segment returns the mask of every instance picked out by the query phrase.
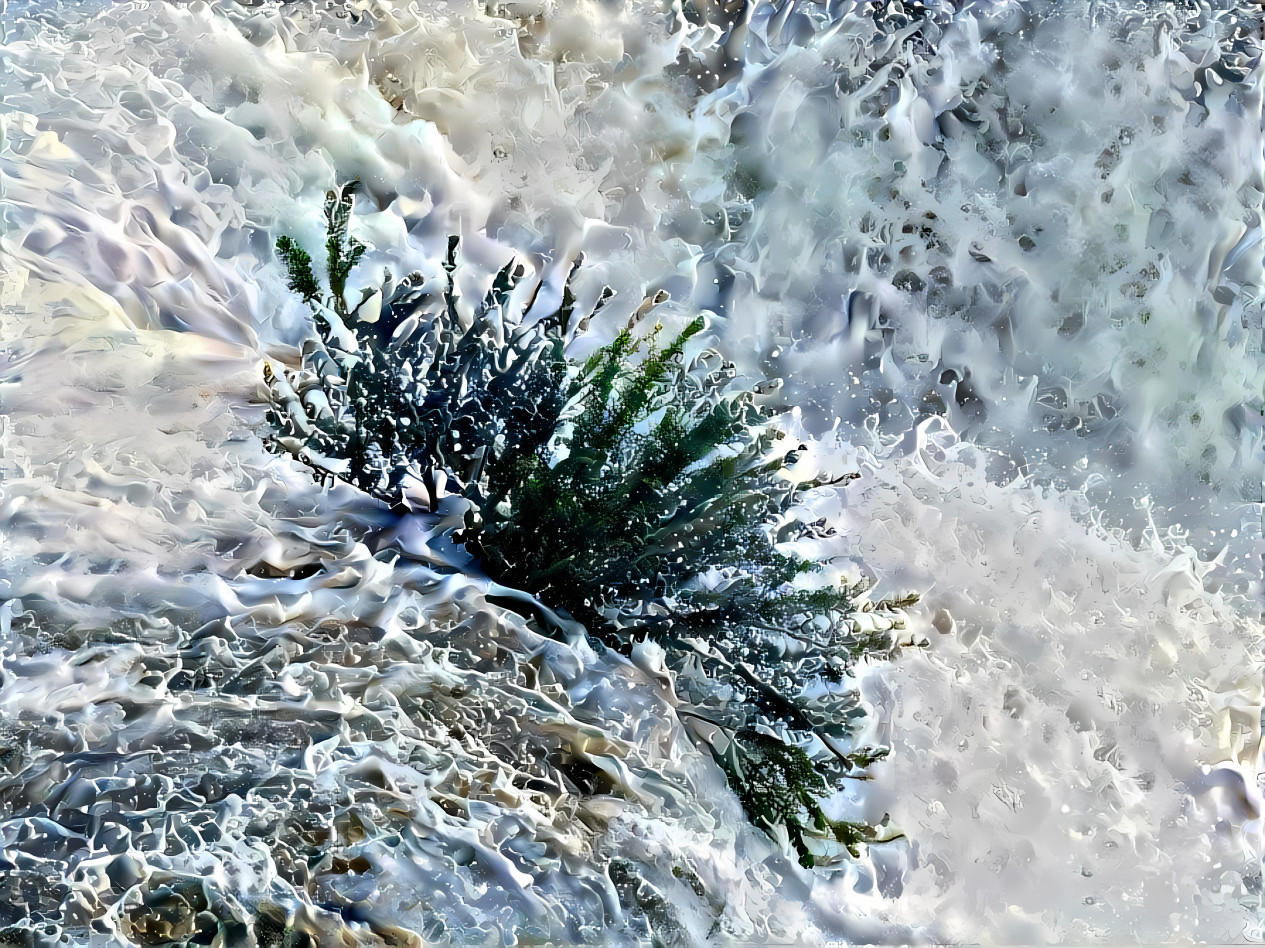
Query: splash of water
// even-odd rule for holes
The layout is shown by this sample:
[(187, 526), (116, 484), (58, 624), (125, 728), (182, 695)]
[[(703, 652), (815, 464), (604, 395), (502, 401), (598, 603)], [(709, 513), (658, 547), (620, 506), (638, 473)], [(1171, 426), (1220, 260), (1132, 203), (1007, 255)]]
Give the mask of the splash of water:
[[(4, 56), (0, 588), (3, 837), (11, 923), (39, 929), (38, 910), (98, 942), (198, 929), (206, 912), (272, 938), (268, 925), (391, 938), (394, 927), (465, 942), (509, 930), (522, 940), (642, 941), (651, 926), (686, 940), (985, 938), (1007, 941), (1228, 940), (1258, 925), (1260, 696), (1253, 545), (1260, 542), (1261, 47), (1247, 10), (1092, 4), (940, 4), (904, 21), (901, 7), (834, 3), (662, 9), (652, 4), (409, 9), (403, 5), (7, 7)], [(332, 182), (359, 177), (377, 210), (360, 222), (369, 272), (436, 272), (450, 232), (489, 273), (515, 250), (549, 273), (585, 249), (581, 306), (608, 283), (620, 291), (594, 346), (650, 288), (670, 290), (680, 314), (716, 312), (717, 340), (754, 380), (778, 374), (809, 449), (852, 459), (865, 476), (851, 488), (817, 498), (842, 574), (927, 593), (910, 633), (931, 643), (861, 682), (869, 740), (896, 748), (873, 781), (837, 798), (838, 815), (891, 819), (909, 836), (832, 876), (806, 874), (743, 822), (718, 773), (681, 739), (654, 650), (624, 662), (539, 636), (487, 600), (485, 586), (408, 555), (408, 531), (344, 488), (326, 493), (261, 448), (261, 353), (292, 362), (309, 324), (270, 251), (280, 230), (318, 247), (319, 202)], [(591, 782), (568, 790), (562, 768)]]

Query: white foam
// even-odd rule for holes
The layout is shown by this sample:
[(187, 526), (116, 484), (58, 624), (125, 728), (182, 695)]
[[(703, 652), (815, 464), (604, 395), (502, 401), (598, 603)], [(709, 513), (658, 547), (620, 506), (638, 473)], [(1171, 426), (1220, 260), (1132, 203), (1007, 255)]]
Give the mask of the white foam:
[[(916, 34), (878, 27), (852, 3), (757, 5), (724, 49), (725, 31), (644, 5), (513, 4), (515, 22), (456, 5), (357, 4), (358, 19), (332, 8), (130, 3), (102, 10), (43, 8), (41, 26), (6, 11), (1, 401), (0, 588), (57, 625), (99, 630), (130, 616), (137, 642), (101, 645), (80, 663), (4, 613), (3, 722), (49, 738), (129, 754), (174, 732), (177, 712), (224, 718), (309, 705), (353, 721), (313, 744), (287, 778), (329, 789), (359, 767), (449, 788), (487, 765), (495, 772), (461, 821), (419, 794), (359, 884), (401, 924), (445, 915), (459, 937), (519, 924), (524, 937), (634, 940), (596, 854), (624, 856), (675, 905), (692, 938), (906, 940), (911, 937), (1009, 942), (1226, 941), (1258, 930), (1260, 687), (1254, 546), (1260, 539), (1261, 100), (1258, 62), (1245, 81), (1218, 81), (1207, 67), (1232, 61), (1232, 10), (1210, 11), (1191, 27), (1173, 14), (1068, 4), (972, 4)], [(385, 564), (337, 523), (371, 530), (380, 515), (345, 489), (326, 493), (259, 445), (262, 354), (293, 361), (308, 321), (270, 250), (279, 231), (317, 248), (324, 189), (355, 176), (365, 185), (355, 230), (374, 245), (362, 273), (435, 271), (449, 233), (462, 235), (470, 287), (517, 249), (544, 271), (588, 251), (578, 287), (591, 300), (607, 282), (621, 291), (587, 344), (600, 343), (654, 287), (673, 291), (664, 318), (712, 309), (719, 341), (753, 379), (782, 374), (798, 431), (826, 465), (857, 464), (864, 478), (818, 504), (839, 531), (840, 572), (876, 578), (875, 595), (922, 590), (908, 633), (931, 644), (866, 673), (867, 738), (894, 745), (874, 780), (831, 801), (837, 814), (891, 819), (910, 839), (875, 849), (834, 876), (805, 874), (744, 824), (717, 771), (681, 738), (650, 662), (619, 666), (574, 644), (542, 642), (470, 585), (439, 583), (424, 567)], [(622, 812), (524, 813), (499, 796), (516, 763), (487, 748), (455, 751), (441, 731), (419, 736), (392, 706), (461, 680), (471, 696), (451, 700), (482, 740), (501, 735), (495, 708), (527, 699), (489, 674), (452, 666), (416, 619), (448, 602), (473, 639), (495, 628), (519, 669), (535, 652), (581, 710), (541, 707), (548, 725), (610, 746), (593, 757), (630, 788)], [(297, 897), (244, 828), (279, 809), (256, 794), (218, 810), (225, 837), (170, 858), (137, 846), (150, 868), (193, 873), (249, 916), (261, 900)], [(146, 661), (195, 644), (225, 674), (269, 675), (273, 705), (193, 700), (146, 684)], [(397, 677), (374, 685), (358, 668), (302, 656), (307, 634), (327, 620), (386, 629)], [(241, 570), (261, 560), (285, 570), (320, 558), (328, 568), (311, 579), (253, 580)], [(99, 853), (75, 871), (86, 906), (110, 888)], [(397, 729), (378, 754), (354, 730), (377, 714)], [(411, 893), (443, 884), (459, 894), (424, 913)], [(268, 770), (277, 751), (246, 747), (234, 767)], [(696, 873), (708, 895), (698, 899), (672, 866)]]

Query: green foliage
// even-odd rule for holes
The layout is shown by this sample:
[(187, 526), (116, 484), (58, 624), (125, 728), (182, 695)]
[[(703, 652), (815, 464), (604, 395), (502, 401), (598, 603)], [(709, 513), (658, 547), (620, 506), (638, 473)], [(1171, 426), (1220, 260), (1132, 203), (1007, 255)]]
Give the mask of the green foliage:
[[(477, 498), (486, 482), (485, 471), (535, 450), (552, 435), (564, 398), (563, 334), (573, 300), (545, 319), (529, 324), (509, 324), (504, 317), (524, 270), (513, 262), (499, 272), (493, 286), (466, 325), (459, 315), (455, 280), (457, 242), (451, 241), (444, 267), (446, 284), (438, 300), (423, 290), (424, 279), (416, 273), (397, 286), (386, 285), (376, 294), (366, 291), (355, 309), (340, 308), (347, 276), (364, 252), (364, 245), (347, 234), (351, 204), (344, 192), (332, 192), (326, 203), (327, 251), (333, 253), (331, 308), (313, 302), (319, 338), (309, 343), (302, 371), (274, 382), (274, 407), (270, 419), (279, 430), (278, 445), (308, 463), (321, 475), (335, 475), (391, 505), (400, 503), (405, 485), (414, 480), (425, 486), (433, 510), (446, 483), (448, 492)], [(278, 240), (278, 252), (288, 263), (292, 256)]]
[[(569, 278), (556, 311), (531, 321), (526, 316), (542, 287), (521, 299), (522, 266), (507, 263), (471, 314), (463, 316), (455, 285), (458, 243), (450, 240), (440, 293), (427, 293), (420, 275), (363, 295), (355, 309), (345, 305), (346, 283), (366, 247), (348, 233), (354, 198), (345, 187), (326, 200), (329, 305), (319, 302), (309, 257), (285, 237), (276, 246), (295, 290), (313, 306), (319, 337), (307, 346), (301, 371), (272, 378), (277, 445), (308, 463), (321, 477), (337, 476), (392, 505), (400, 503), (410, 482), (424, 485), (431, 511), (445, 493), (461, 496), (468, 512), (453, 537), (475, 556), (487, 575), (576, 620), (607, 647), (628, 652), (637, 639), (650, 638), (664, 649), (696, 738), (708, 744), (751, 819), (770, 832), (781, 825), (805, 865), (815, 861), (807, 840), (832, 840), (850, 852), (876, 837), (869, 827), (828, 820), (819, 802), (845, 779), (858, 779), (886, 750), (847, 750), (860, 707), (848, 680), (857, 661), (893, 650), (891, 634), (854, 625), (858, 588), (809, 588), (820, 564), (781, 553), (777, 543), (807, 530), (793, 515), (798, 496), (822, 482), (795, 477), (799, 448), (783, 446), (771, 412), (750, 392), (732, 389), (734, 368), (713, 351), (687, 352), (706, 326), (701, 317), (667, 338), (661, 325), (636, 334), (636, 320), (580, 365), (566, 358), (566, 345), (593, 315), (577, 321)], [(879, 603), (876, 610), (894, 616), (900, 606)]]
[(724, 372), (690, 373), (681, 361), (685, 344), (704, 328), (699, 318), (662, 348), (657, 347), (660, 326), (644, 341), (648, 350), (638, 363), (628, 361), (644, 344), (625, 330), (572, 378), (566, 390), (567, 416), (552, 439), (539, 439), (535, 450), (501, 458), (487, 470), (488, 489), (460, 537), (491, 572), (596, 629), (610, 624), (603, 607), (641, 605), (648, 598), (688, 597), (684, 584), (710, 568), (730, 564), (737, 549), (750, 571), (768, 571), (776, 583), (794, 575), (802, 566), (777, 553), (759, 524), (774, 498), (759, 488), (773, 488), (770, 463), (759, 463), (772, 435), (758, 427), (763, 419), (751, 406), (721, 394)]
[(310, 303), (316, 301), (320, 295), (320, 289), (312, 270), (311, 256), (288, 236), (281, 236), (277, 242), (277, 252), (287, 268), (289, 288)]
[(327, 194), (324, 209), (327, 225), (327, 236), (326, 245), (328, 276), (335, 311), (342, 317), (346, 318), (345, 288), (348, 277), (366, 250), (366, 245), (349, 235), (348, 231), (354, 200), (355, 183), (351, 183)]
[[(819, 769), (801, 748), (751, 729), (745, 729), (734, 736), (728, 752), (717, 756), (729, 782), (752, 821), (771, 832), (780, 826), (785, 828), (791, 844), (799, 854), (801, 865), (812, 869), (816, 861), (807, 841), (814, 835), (827, 834), (845, 847), (854, 858), (859, 856), (859, 844), (880, 841), (875, 828), (863, 823), (830, 819), (822, 810), (819, 799), (830, 789)], [(865, 755), (866, 764), (887, 755), (884, 753)], [(881, 841), (898, 838), (890, 835)]]

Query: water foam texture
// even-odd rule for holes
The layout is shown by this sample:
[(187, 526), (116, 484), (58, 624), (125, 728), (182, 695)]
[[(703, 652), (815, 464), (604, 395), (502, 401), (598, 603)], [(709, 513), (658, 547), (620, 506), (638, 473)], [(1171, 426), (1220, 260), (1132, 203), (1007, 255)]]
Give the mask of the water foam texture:
[[(6, 925), (61, 911), (77, 940), (103, 944), (196, 931), (207, 915), (271, 939), (269, 925), (389, 941), (397, 927), (452, 940), (646, 941), (650, 925), (679, 942), (952, 939), (1017, 943), (1224, 940), (1260, 932), (1259, 584), (1261, 185), (1260, 43), (1248, 11), (1036, 3), (937, 5), (923, 18), (835, 2), (741, 7), (572, 4), (411, 7), (386, 3), (9, 8), (4, 51), (0, 551), (4, 873)], [(315, 249), (325, 188), (357, 176), (365, 189), (355, 229), (372, 247), (361, 273), (436, 271), (448, 234), (462, 235), (471, 286), (517, 250), (545, 274), (588, 252), (576, 286), (591, 301), (606, 282), (621, 291), (587, 344), (607, 339), (649, 287), (671, 290), (664, 321), (711, 309), (716, 339), (752, 379), (783, 375), (794, 430), (828, 467), (848, 460), (864, 475), (844, 491), (811, 499), (838, 534), (822, 547), (848, 577), (871, 576), (876, 595), (921, 590), (909, 637), (929, 643), (865, 674), (866, 739), (894, 745), (873, 779), (830, 802), (834, 816), (882, 818), (909, 836), (834, 874), (807, 874), (743, 821), (719, 774), (681, 735), (653, 649), (626, 662), (540, 637), (486, 597), (486, 582), (385, 551), (408, 544), (351, 491), (324, 492), (261, 447), (261, 356), (294, 360), (309, 323), (270, 250), (280, 231)]]
[(798, 911), (773, 908), (790, 884), (808, 899), (810, 877), (743, 820), (719, 773), (680, 732), (665, 671), (651, 650), (638, 663), (596, 654), (582, 641), (551, 642), (485, 598), (487, 582), (372, 553), (380, 512), (351, 490), (323, 494), (306, 476), (267, 454), (243, 422), (259, 415), (256, 355), (187, 333), (131, 329), (117, 303), (89, 291), (63, 298), (59, 286), (32, 281), (22, 289), (23, 341), (15, 353), (21, 376), (6, 393), (2, 674), (6, 876), (14, 894), (6, 913), (40, 912), (88, 940), (182, 938), (197, 932), (208, 912), (221, 924), (258, 927), (274, 917), (322, 939), (350, 930), (389, 941), (396, 927), (466, 944), (505, 934), (571, 942), (641, 941), (650, 916), (656, 929), (689, 940), (714, 932), (743, 940), (794, 937), (817, 926), (810, 898)]

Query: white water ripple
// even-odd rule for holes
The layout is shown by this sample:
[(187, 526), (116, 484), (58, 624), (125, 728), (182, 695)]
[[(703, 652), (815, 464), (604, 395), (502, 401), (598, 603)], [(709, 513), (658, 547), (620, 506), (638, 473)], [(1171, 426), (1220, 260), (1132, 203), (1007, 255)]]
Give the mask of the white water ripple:
[[(4, 13), (0, 263), (0, 921), (35, 940), (101, 944), (187, 939), (217, 919), (228, 943), (280, 944), (286, 926), (316, 939), (629, 943), (773, 942), (938, 940), (1097, 944), (1261, 938), (1260, 657), (1262, 146), (1259, 12), (1246, 5), (942, 3), (911, 19), (900, 3), (603, 4), (136, 4), (10, 4)], [(864, 740), (894, 747), (873, 778), (830, 801), (835, 816), (890, 820), (906, 836), (832, 872), (808, 872), (745, 822), (720, 773), (681, 733), (662, 660), (650, 647), (625, 660), (538, 636), (480, 580), (416, 554), (415, 533), (345, 487), (327, 491), (263, 448), (263, 356), (293, 361), (310, 323), (271, 251), (279, 232), (318, 248), (324, 190), (354, 177), (365, 186), (354, 229), (371, 247), (360, 274), (436, 272), (449, 233), (462, 235), (470, 289), (515, 252), (555, 276), (582, 249), (581, 305), (608, 283), (620, 292), (583, 345), (606, 340), (648, 290), (669, 289), (665, 322), (712, 310), (716, 340), (751, 380), (783, 376), (790, 425), (824, 466), (859, 469), (860, 481), (808, 500), (838, 533), (820, 548), (846, 577), (874, 579), (873, 597), (920, 590), (906, 637), (928, 644), (863, 673)]]

